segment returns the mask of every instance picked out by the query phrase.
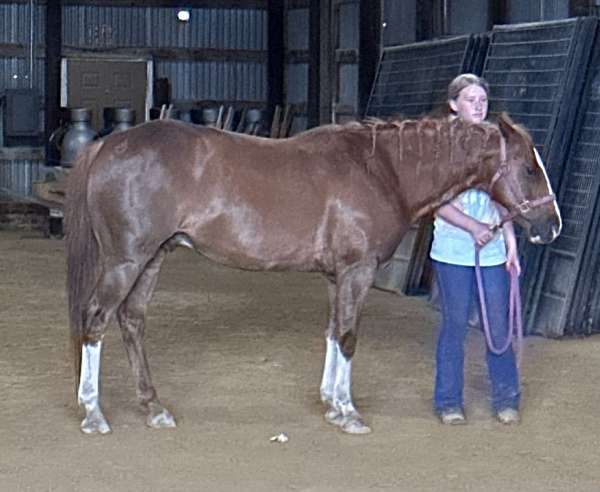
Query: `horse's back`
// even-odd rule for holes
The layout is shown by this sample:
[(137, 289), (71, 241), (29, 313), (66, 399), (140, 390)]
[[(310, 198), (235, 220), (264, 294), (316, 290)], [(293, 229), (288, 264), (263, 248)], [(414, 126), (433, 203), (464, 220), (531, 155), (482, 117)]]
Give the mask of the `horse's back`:
[[(170, 121), (156, 121), (107, 137), (99, 154), (95, 170), (96, 192), (93, 198), (112, 228), (122, 227), (139, 232), (145, 241), (162, 242), (179, 232), (189, 236), (197, 249), (218, 262), (251, 269), (287, 269), (316, 270), (336, 262), (335, 254), (352, 255), (351, 249), (366, 250), (374, 247), (371, 241), (381, 243), (381, 238), (372, 238), (375, 225), (388, 222), (375, 233), (397, 225), (397, 210), (381, 196), (381, 191), (364, 165), (356, 162), (346, 141), (333, 134), (315, 132), (288, 139), (268, 139)], [(109, 217), (121, 217), (118, 222)]]

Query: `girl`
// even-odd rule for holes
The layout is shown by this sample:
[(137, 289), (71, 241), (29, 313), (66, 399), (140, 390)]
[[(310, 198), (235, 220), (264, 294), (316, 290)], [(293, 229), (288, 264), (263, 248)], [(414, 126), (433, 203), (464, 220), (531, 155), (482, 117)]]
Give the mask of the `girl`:
[[(500, 234), (493, 234), (489, 226), (500, 222), (500, 213), (507, 213), (500, 205), (493, 202), (485, 192), (475, 189), (470, 189), (437, 210), (434, 225), (434, 237), (430, 255), (432, 259), (440, 296), (442, 323), (437, 346), (434, 403), (435, 410), (444, 424), (466, 424), (463, 401), (464, 344), (472, 303), (479, 303), (475, 282), (475, 246), (480, 247), (480, 261), (492, 336), (496, 346), (507, 339), (508, 329), (509, 269), (514, 268), (520, 275), (520, 267), (514, 230), (511, 222), (504, 223)], [(487, 349), (486, 357), (491, 387), (492, 408), (498, 420), (505, 424), (519, 423), (519, 407), (520, 393), (515, 357), (511, 347), (501, 355), (495, 355)], [(450, 118), (461, 118), (470, 123), (480, 123), (487, 118), (489, 88), (484, 80), (472, 74), (462, 74), (455, 78), (448, 87), (448, 102), (451, 113)]]

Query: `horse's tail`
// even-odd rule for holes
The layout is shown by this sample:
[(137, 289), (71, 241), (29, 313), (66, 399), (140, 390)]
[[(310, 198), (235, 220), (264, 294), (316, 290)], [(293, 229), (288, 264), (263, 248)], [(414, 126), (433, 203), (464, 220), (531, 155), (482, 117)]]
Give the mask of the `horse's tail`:
[(66, 247), (67, 265), (67, 286), (71, 335), (74, 352), (75, 386), (76, 394), (78, 389), (85, 318), (85, 310), (97, 278), (98, 244), (92, 228), (87, 200), (89, 175), (92, 164), (103, 142), (94, 142), (79, 154), (69, 174), (66, 193), (65, 208)]

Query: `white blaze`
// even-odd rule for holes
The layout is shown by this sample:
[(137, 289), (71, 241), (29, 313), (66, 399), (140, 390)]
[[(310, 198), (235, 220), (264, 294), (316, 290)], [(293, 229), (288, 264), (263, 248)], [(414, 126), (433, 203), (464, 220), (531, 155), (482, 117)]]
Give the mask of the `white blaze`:
[[(534, 152), (536, 159), (537, 164), (542, 171), (547, 184), (548, 192), (553, 193), (549, 178), (541, 157), (538, 152), (534, 146)], [(555, 212), (559, 220), (559, 226), (557, 231), (555, 231), (555, 237), (557, 237), (560, 232), (562, 228), (562, 220), (559, 208), (556, 199), (553, 202)]]

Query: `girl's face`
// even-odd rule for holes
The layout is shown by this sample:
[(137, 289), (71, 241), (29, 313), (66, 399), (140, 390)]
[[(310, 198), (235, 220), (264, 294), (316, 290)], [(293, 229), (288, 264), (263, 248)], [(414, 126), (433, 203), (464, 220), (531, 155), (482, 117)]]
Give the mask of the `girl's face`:
[(457, 98), (449, 101), (450, 108), (460, 117), (468, 122), (475, 123), (480, 123), (486, 119), (488, 110), (488, 100), (487, 95), (484, 89), (478, 85), (472, 84), (462, 89)]

